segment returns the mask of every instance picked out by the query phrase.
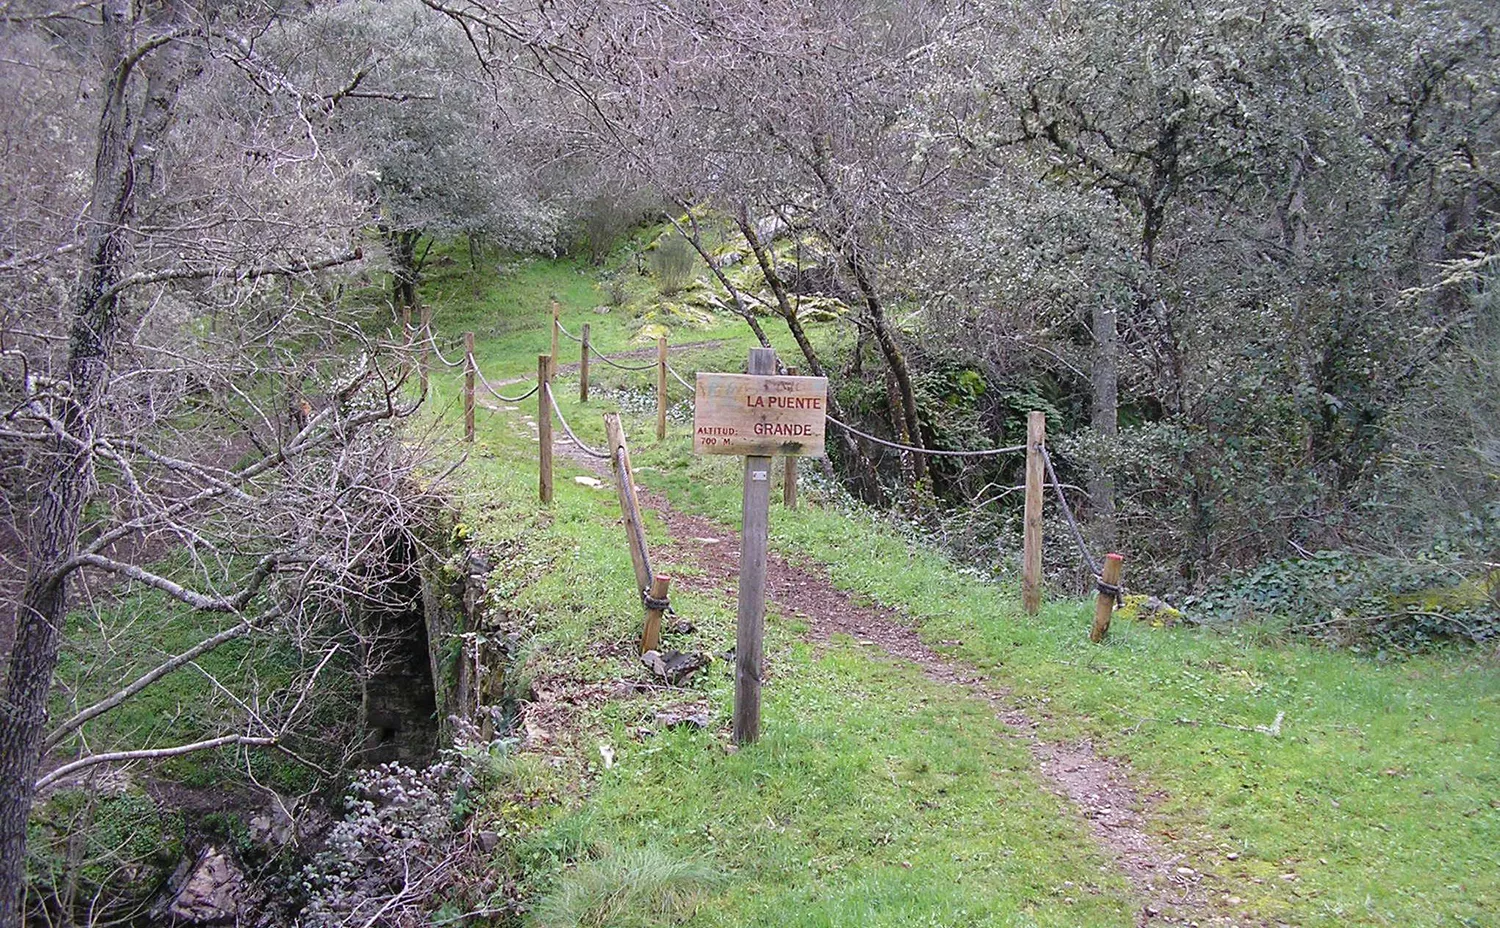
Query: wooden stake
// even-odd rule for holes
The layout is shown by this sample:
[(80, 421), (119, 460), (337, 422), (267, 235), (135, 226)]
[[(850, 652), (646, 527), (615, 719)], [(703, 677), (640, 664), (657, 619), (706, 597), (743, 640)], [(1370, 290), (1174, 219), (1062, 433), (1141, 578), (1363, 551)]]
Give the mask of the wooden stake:
[[(1089, 639), (1096, 644), (1102, 642), (1107, 635), (1116, 601), (1114, 594), (1101, 590), (1097, 593), (1095, 616)], [(1106, 554), (1101, 573), (1101, 583), (1117, 589), (1120, 584), (1122, 574), (1123, 556), (1116, 553)]]
[(552, 405), (549, 387), (551, 382), (552, 370), (551, 358), (546, 355), (538, 355), (538, 418), (537, 422), (539, 439), (539, 497), (542, 504), (550, 504), (553, 499), (553, 470)]
[[(784, 460), (783, 491), (783, 504), (786, 509), (793, 510), (797, 509), (797, 456), (787, 455)], [(798, 376), (798, 368), (794, 366), (788, 366), (787, 370), (788, 376)]]
[[(645, 623), (640, 649), (641, 653), (660, 649), (660, 639), (663, 610), (647, 607), (645, 615)], [(664, 601), (668, 598), (670, 578), (663, 575), (655, 575), (652, 580), (649, 590), (650, 599)]]
[(559, 320), (560, 306), (557, 300), (553, 299), (551, 303), (552, 328), (550, 357), (554, 366), (558, 363), (559, 353), (559, 340), (560, 324)]
[(580, 403), (588, 402), (590, 357), (591, 351), (591, 332), (589, 323), (582, 324), (581, 341), (580, 382)]
[(603, 416), (622, 513), (638, 591), (648, 589), (652, 579), (649, 567), (649, 558), (625, 435), (618, 414), (610, 413)]
[(430, 374), (431, 310), (430, 305), (424, 304), (421, 309), (421, 325), (422, 343), (419, 354), (419, 371), (421, 394), (424, 398), (428, 395)]
[(1026, 613), (1035, 615), (1039, 610), (1042, 596), (1042, 512), (1044, 492), (1044, 463), (1041, 450), (1045, 442), (1045, 413), (1038, 411), (1029, 413), (1027, 436), (1023, 538), (1023, 602)]
[(474, 334), (467, 331), (464, 335), (465, 354), (466, 360), (465, 369), (464, 407), (465, 413), (465, 441), (469, 443), (473, 442), (475, 438), (475, 380), (477, 363), (474, 357)]
[[(771, 457), (747, 455), (745, 462), (736, 647), (736, 683), (733, 728), (733, 738), (738, 745), (756, 741), (759, 734), (762, 673)], [(764, 375), (776, 373), (776, 355), (773, 349), (755, 348), (750, 351), (748, 373)]]
[(665, 336), (658, 336), (657, 343), (657, 412), (656, 437), (658, 441), (664, 440), (666, 433), (667, 403), (667, 340)]

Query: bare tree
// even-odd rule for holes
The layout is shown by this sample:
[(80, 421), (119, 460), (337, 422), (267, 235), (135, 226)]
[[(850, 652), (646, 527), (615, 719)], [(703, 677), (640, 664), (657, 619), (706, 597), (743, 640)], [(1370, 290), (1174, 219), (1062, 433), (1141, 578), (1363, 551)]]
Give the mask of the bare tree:
[[(322, 88), (297, 86), (262, 56), (257, 43), (283, 22), (277, 9), (110, 2), (6, 7), (0, 41), (32, 76), (28, 94), (10, 104), (34, 123), (51, 123), (59, 173), (74, 165), (65, 150), (83, 140), (94, 150), (83, 187), (54, 179), (42, 159), (6, 169), (6, 198), (25, 205), (32, 175), (57, 199), (6, 215), (0, 276), (11, 310), (4, 320), (3, 388), (6, 400), (0, 438), (7, 502), (25, 571), (0, 714), (0, 926), (19, 926), (27, 817), (36, 788), (103, 763), (232, 745), (289, 746), (283, 736), (306, 709), (305, 690), (336, 649), (356, 646), (328, 631), (327, 615), (379, 596), (378, 565), (418, 515), (407, 475), (421, 462), (396, 441), (396, 426), (421, 398), (405, 386), (406, 365), (383, 337), (366, 335), (334, 297), (328, 274), (361, 258), (355, 237), (364, 213), (342, 164), (319, 145), (325, 118), (360, 77)], [(310, 658), (306, 676), (273, 704), (241, 703), (234, 730), (190, 743), (94, 754), (86, 750), (41, 776), (44, 749), (64, 746), (91, 722), (152, 683), (230, 640), (272, 628), (299, 641)], [(92, 577), (138, 589), (226, 622), (202, 641), (47, 731), (49, 697), (75, 589)], [(70, 105), (69, 85), (84, 90), (89, 108)]]

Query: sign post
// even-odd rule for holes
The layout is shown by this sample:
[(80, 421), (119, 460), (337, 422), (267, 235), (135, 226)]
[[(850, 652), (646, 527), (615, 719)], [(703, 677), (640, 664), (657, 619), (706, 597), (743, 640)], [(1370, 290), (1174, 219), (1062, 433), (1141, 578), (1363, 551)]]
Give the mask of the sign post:
[(755, 741), (759, 735), (771, 464), (774, 455), (822, 455), (825, 449), (827, 378), (774, 375), (777, 360), (773, 349), (755, 348), (750, 351), (748, 374), (698, 373), (695, 394), (694, 449), (696, 453), (741, 455), (745, 457), (736, 648), (735, 694), (733, 736), (738, 745)]

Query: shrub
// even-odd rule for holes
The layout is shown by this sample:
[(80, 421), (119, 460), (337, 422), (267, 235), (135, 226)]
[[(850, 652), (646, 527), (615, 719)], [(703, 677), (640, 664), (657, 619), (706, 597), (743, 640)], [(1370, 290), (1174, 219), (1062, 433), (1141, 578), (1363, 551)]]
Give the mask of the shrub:
[(696, 256), (690, 244), (681, 235), (674, 232), (663, 236), (658, 242), (650, 257), (651, 266), (656, 279), (659, 292), (665, 296), (671, 296), (684, 288), (691, 279)]

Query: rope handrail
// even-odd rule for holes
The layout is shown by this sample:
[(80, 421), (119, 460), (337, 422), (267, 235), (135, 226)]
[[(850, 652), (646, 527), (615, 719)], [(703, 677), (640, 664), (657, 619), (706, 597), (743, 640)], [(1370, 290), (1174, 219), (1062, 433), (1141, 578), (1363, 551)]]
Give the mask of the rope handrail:
[(543, 383), (542, 387), (546, 392), (551, 408), (569, 439), (585, 453), (597, 458), (610, 459), (610, 454), (593, 448), (578, 438), (564, 417), (549, 384)]
[(667, 370), (680, 384), (689, 390), (696, 392), (694, 385), (690, 384), (668, 363)]
[(590, 349), (597, 358), (609, 365), (618, 369), (628, 371), (640, 371), (652, 369), (656, 367), (656, 362), (652, 362), (638, 366), (624, 365), (614, 361), (590, 345)]
[(568, 331), (559, 318), (556, 322), (558, 328), (561, 333), (576, 343), (581, 343), (582, 339)]
[(1039, 448), (1048, 475), (1057, 495), (1073, 537), (1091, 572), (1095, 579), (1102, 584), (1102, 576), (1099, 566), (1089, 551), (1058, 479), (1051, 457), (1043, 443)]
[(469, 361), (473, 364), (472, 368), (480, 382), (491, 395), (498, 400), (509, 403), (517, 403), (529, 398), (537, 392), (539, 385), (533, 385), (530, 390), (518, 397), (510, 397), (501, 393), (485, 378), (476, 362), (470, 354)]
[(1020, 445), (978, 450), (953, 450), (920, 448), (913, 446), (885, 440), (842, 422), (831, 415), (826, 415), (827, 420), (837, 426), (853, 434), (882, 445), (898, 450), (933, 456), (968, 457), (978, 457), (1021, 452), (1026, 450), (1026, 445)]
[(461, 359), (457, 361), (451, 361), (444, 356), (441, 350), (438, 346), (432, 331), (428, 329), (426, 335), (427, 340), (437, 358), (441, 363), (450, 368), (455, 368), (462, 367), (466, 361)]

